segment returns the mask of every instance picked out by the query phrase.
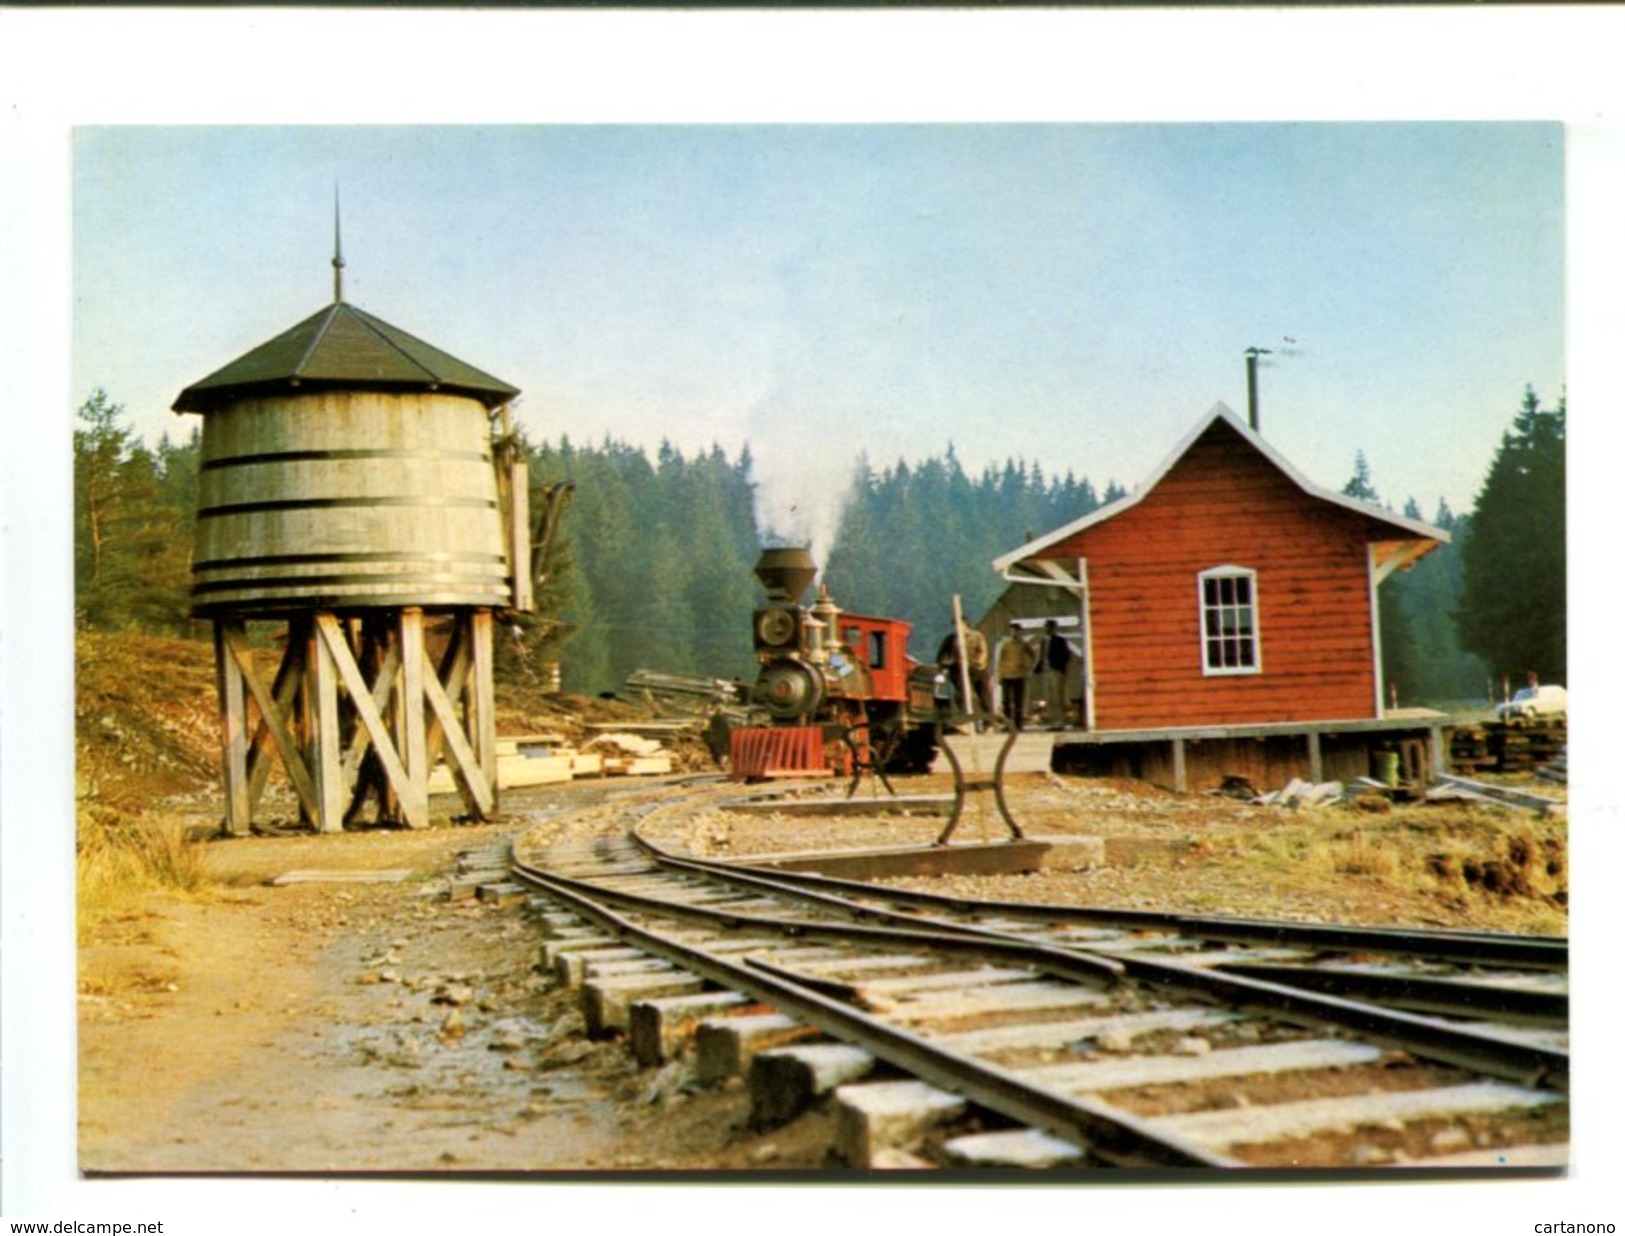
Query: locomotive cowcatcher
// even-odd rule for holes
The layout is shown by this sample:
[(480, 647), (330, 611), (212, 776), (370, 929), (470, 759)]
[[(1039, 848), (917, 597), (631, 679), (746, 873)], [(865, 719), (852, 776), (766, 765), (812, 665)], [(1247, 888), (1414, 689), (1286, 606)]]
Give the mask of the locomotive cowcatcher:
[(935, 666), (919, 664), (906, 651), (911, 624), (906, 621), (841, 611), (822, 584), (811, 607), (800, 603), (818, 571), (807, 548), (788, 547), (765, 549), (753, 572), (766, 591), (766, 604), (753, 612), (753, 643), (759, 669), (751, 700), (767, 724), (735, 728), (729, 738), (732, 774), (741, 779), (804, 775), (858, 775), (864, 770), (924, 772), (936, 751)]

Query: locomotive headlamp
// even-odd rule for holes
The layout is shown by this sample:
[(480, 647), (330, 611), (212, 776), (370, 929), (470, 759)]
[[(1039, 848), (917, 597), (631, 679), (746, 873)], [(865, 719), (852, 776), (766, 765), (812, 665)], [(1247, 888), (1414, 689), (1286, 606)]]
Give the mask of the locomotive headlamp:
[(786, 608), (774, 608), (759, 611), (755, 624), (758, 643), (767, 647), (778, 648), (794, 645), (797, 629), (796, 611)]

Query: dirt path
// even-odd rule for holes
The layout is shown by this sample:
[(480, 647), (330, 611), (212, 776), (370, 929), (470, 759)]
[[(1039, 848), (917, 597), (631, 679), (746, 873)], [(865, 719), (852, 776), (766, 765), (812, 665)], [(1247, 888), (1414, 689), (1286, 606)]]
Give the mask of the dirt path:
[[(656, 1070), (639, 1071), (621, 1046), (583, 1041), (574, 999), (531, 970), (540, 940), (533, 919), (523, 907), (444, 898), (444, 885), (460, 851), (502, 841), (504, 829), (220, 842), (210, 866), (233, 885), (207, 902), (155, 897), (139, 917), (119, 923), (81, 956), (80, 1079), (80, 1170), (90, 1173), (533, 1172), (818, 1165), (820, 1140), (784, 1130), (765, 1142), (748, 1134), (743, 1091), (690, 1095), (657, 1086)], [(262, 882), (290, 870), (412, 869), (409, 880), (384, 885), (320, 880), (275, 888)]]

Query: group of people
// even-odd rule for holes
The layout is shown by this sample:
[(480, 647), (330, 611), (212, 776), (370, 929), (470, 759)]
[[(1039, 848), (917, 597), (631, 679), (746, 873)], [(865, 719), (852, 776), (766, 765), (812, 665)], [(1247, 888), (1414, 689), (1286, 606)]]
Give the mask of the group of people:
[(962, 694), (960, 663), (961, 647), (977, 711), (993, 712), (991, 669), (997, 674), (1001, 711), (1014, 729), (1023, 729), (1028, 719), (1029, 684), (1036, 678), (1042, 709), (1039, 719), (1046, 724), (1056, 724), (1066, 716), (1073, 691), (1071, 669), (1077, 655), (1054, 619), (1047, 621), (1041, 636), (1026, 638), (1019, 622), (1011, 621), (1007, 638), (1000, 642), (994, 665), (985, 636), (975, 627), (962, 620), (958, 634), (950, 633), (939, 649), (937, 661), (946, 683), (938, 698), (952, 701), (952, 693)]

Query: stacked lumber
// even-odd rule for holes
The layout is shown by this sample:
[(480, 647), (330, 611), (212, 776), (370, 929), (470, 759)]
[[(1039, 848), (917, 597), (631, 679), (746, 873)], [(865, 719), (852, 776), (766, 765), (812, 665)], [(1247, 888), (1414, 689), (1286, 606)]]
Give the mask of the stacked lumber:
[(625, 680), (623, 691), (627, 698), (643, 703), (653, 711), (668, 710), (693, 716), (704, 716), (715, 707), (741, 704), (740, 691), (737, 685), (726, 680), (710, 677), (669, 673), (641, 668), (631, 672)]
[(601, 770), (604, 775), (618, 776), (639, 775), (662, 775), (671, 773), (673, 769), (671, 754), (656, 740), (628, 732), (600, 734), (587, 744), (587, 750), (601, 757)]
[(1500, 760), (1497, 771), (1508, 773), (1529, 773), (1560, 755), (1566, 746), (1566, 727), (1560, 722), (1520, 726), (1500, 726)]
[(1531, 773), (1561, 756), (1566, 749), (1566, 724), (1561, 720), (1517, 724), (1486, 722), (1452, 729), (1450, 745), (1450, 763), (1454, 772), (1465, 775), (1489, 772), (1506, 773)]
[(1484, 725), (1471, 725), (1452, 729), (1450, 739), (1450, 763), (1454, 772), (1468, 774), (1495, 771), (1499, 762), (1499, 754), (1492, 748), (1488, 727)]

